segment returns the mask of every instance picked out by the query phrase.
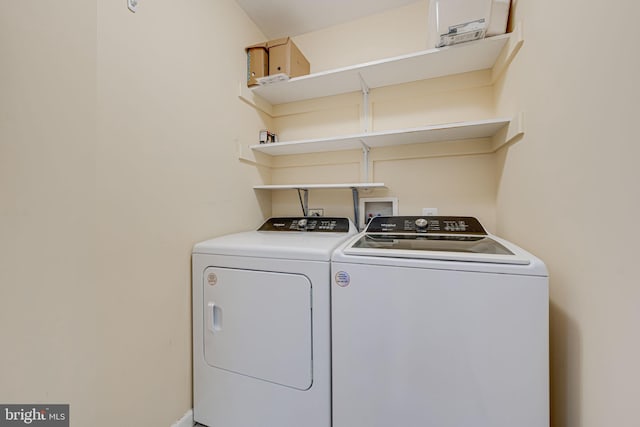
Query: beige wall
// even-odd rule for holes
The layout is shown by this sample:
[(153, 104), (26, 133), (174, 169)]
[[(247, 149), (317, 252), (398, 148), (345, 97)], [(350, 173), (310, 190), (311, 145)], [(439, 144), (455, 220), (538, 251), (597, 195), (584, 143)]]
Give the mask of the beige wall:
[(318, 72), (402, 54), (412, 53), (426, 48), (427, 32), (426, 27), (427, 19), (428, 1), (422, 0), (397, 9), (373, 15), (354, 21), (295, 37), (295, 41), (310, 62), (312, 72)]
[(88, 421), (95, 419), (100, 375), (96, 366), (103, 363), (104, 355), (99, 357), (98, 318), (95, 311), (99, 300), (95, 251), (96, 197), (95, 191), (96, 51), (96, 4), (80, 0), (61, 2), (0, 2), (0, 335), (2, 339), (0, 354), (0, 401), (4, 403), (42, 402), (51, 403), (71, 403), (74, 419)]
[(0, 287), (0, 328), (3, 341), (0, 357), (0, 402), (70, 402), (72, 426), (169, 426), (191, 407), (190, 249), (197, 240), (254, 226), (271, 213), (269, 194), (257, 197), (251, 186), (270, 179), (268, 170), (237, 161), (237, 141), (255, 137), (266, 119), (237, 98), (238, 85), (245, 73), (244, 46), (264, 38), (232, 0), (176, 2), (166, 0), (142, 1), (136, 14), (129, 13), (125, 2), (29, 1), (0, 4)]
[[(560, 427), (638, 426), (637, 412), (640, 350), (637, 327), (640, 323), (640, 281), (634, 268), (638, 263), (640, 232), (636, 221), (640, 203), (637, 135), (640, 63), (635, 25), (640, 9), (638, 2), (565, 2), (517, 0), (515, 19), (524, 22), (525, 44), (497, 89), (498, 111), (517, 109), (525, 112), (526, 130), (523, 140), (499, 154), (499, 184), (497, 204), (498, 232), (540, 255), (550, 268), (552, 404), (552, 425)], [(584, 22), (593, 25), (592, 30), (584, 31)]]

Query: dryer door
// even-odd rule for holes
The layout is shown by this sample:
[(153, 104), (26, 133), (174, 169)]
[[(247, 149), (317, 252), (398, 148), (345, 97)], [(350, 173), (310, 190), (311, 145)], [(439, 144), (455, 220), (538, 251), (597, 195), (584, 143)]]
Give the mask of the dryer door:
[(305, 275), (212, 267), (208, 267), (204, 275), (204, 357), (208, 365), (239, 374), (302, 390), (310, 389), (312, 382), (311, 282)]

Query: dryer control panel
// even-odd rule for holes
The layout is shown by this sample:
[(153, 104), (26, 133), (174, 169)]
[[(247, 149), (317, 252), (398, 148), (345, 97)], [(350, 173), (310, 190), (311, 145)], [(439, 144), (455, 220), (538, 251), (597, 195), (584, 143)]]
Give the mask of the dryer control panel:
[(394, 216), (392, 217), (377, 217), (373, 218), (367, 227), (366, 232), (371, 233), (424, 233), (447, 234), (463, 234), (486, 235), (487, 233), (477, 219), (472, 217), (444, 216), (428, 216), (424, 217), (416, 216)]
[(286, 217), (282, 218), (269, 218), (257, 231), (284, 231), (289, 232), (293, 231), (314, 232), (333, 232), (348, 233), (350, 229), (350, 224), (349, 219), (336, 217)]

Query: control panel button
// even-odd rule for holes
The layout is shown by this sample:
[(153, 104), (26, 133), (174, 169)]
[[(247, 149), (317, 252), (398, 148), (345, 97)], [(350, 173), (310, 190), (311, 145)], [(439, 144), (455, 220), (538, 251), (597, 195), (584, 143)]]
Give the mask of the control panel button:
[(419, 218), (415, 220), (415, 225), (419, 228), (424, 228), (428, 225), (428, 221), (426, 219), (422, 218)]

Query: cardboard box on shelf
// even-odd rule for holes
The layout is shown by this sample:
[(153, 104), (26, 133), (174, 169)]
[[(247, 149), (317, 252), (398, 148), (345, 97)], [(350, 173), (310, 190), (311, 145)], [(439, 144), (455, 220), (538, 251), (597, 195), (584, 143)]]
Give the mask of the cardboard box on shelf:
[[(310, 64), (299, 49), (289, 37), (288, 37), (252, 45), (245, 48), (247, 55), (247, 87), (259, 85), (262, 78), (262, 84), (265, 84), (303, 75), (309, 74), (310, 70)], [(263, 79), (269, 76), (278, 76), (271, 80)]]
[(283, 73), (287, 75), (291, 78), (305, 75), (310, 73), (310, 65), (308, 61), (299, 49), (293, 42), (290, 37), (267, 41), (269, 56), (269, 75), (274, 75)]
[(258, 85), (257, 79), (269, 75), (269, 56), (267, 43), (265, 42), (250, 46), (245, 48), (247, 55), (247, 86), (251, 87), (252, 86)]

